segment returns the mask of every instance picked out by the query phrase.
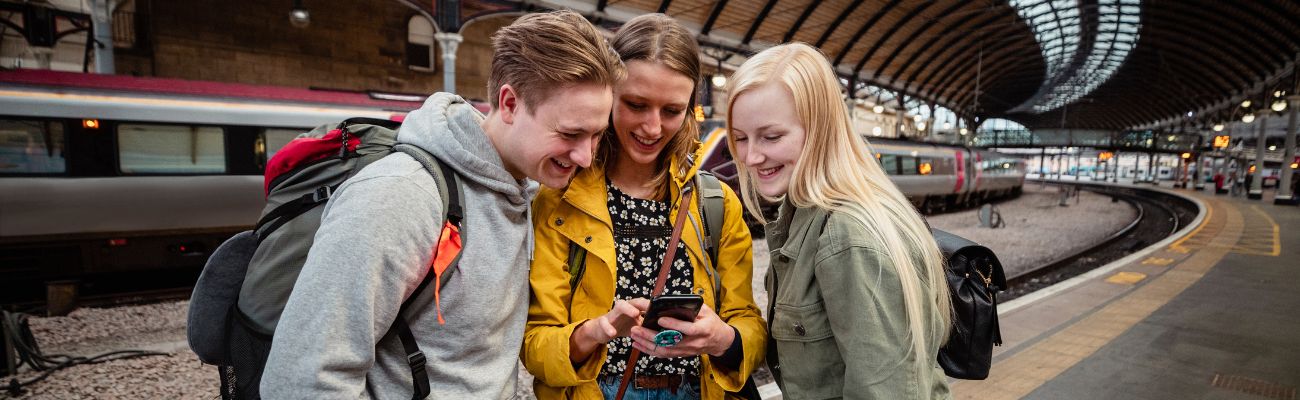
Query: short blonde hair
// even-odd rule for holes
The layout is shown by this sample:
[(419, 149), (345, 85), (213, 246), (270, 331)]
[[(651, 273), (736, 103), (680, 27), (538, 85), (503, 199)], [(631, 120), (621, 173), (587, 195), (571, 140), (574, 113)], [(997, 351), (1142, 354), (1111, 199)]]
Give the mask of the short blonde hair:
[(578, 83), (594, 83), (611, 86), (623, 78), (627, 72), (618, 56), (594, 26), (579, 14), (571, 11), (527, 14), (492, 35), (493, 56), (488, 84), (491, 108), (499, 108), (499, 89), (509, 83), (526, 105), (535, 106), (538, 100), (545, 98), (554, 90)]
[[(862, 224), (868, 233), (883, 244), (900, 280), (911, 334), (911, 344), (919, 362), (932, 362), (937, 355), (925, 352), (922, 334), (945, 342), (951, 325), (952, 307), (944, 268), (945, 261), (929, 229), (917, 211), (892, 181), (869, 151), (862, 137), (853, 132), (838, 80), (828, 60), (818, 49), (803, 43), (788, 43), (764, 50), (745, 62), (728, 81), (729, 109), (734, 108), (736, 99), (748, 91), (769, 85), (778, 85), (791, 94), (798, 119), (806, 132), (803, 147), (793, 169), (786, 197), (795, 207), (813, 207), (846, 214)], [(754, 217), (762, 219), (752, 168), (736, 160), (744, 199)], [(927, 320), (924, 310), (928, 307), (938, 312), (938, 321)], [(729, 151), (737, 155), (735, 139), (728, 135)], [(728, 112), (727, 125), (731, 129), (733, 112)]]

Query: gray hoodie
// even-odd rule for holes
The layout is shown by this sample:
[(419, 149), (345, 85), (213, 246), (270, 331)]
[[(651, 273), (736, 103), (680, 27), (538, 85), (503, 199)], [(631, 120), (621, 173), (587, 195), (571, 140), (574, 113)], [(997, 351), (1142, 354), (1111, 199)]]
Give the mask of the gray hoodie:
[[(259, 390), (268, 399), (309, 399), (342, 398), (409, 399), (412, 395), (411, 372), (396, 333), (389, 331), (403, 301), (411, 294), (426, 273), (444, 216), (435, 181), (416, 160), (399, 152), (372, 163), (342, 185), (325, 208), (315, 242), (280, 319)], [(515, 180), (504, 168), (501, 158), (480, 127), (483, 116), (458, 96), (438, 92), (407, 117), (396, 140), (421, 147), (458, 172), (464, 195), (464, 247), (458, 268), (440, 293), (440, 308), (446, 324), (437, 322), (432, 286), (421, 294), (407, 311), (408, 322), (427, 361), (433, 399), (500, 399), (513, 397), (516, 390), (517, 362), (527, 315), (529, 262), (532, 252), (529, 204), (537, 189), (536, 182)]]

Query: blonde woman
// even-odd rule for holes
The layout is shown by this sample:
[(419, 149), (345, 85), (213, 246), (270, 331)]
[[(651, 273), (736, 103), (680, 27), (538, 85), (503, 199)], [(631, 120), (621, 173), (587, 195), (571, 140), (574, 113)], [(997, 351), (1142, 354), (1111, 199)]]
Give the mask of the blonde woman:
[[(611, 45), (627, 65), (627, 79), (615, 85), (612, 120), (590, 169), (581, 170), (566, 189), (544, 189), (532, 204), (537, 247), (529, 278), (533, 293), (521, 360), (535, 377), (534, 388), (539, 399), (587, 399), (614, 398), (626, 368), (635, 368), (624, 399), (723, 399), (726, 391), (739, 391), (762, 357), (767, 333), (752, 294), (752, 245), (739, 198), (723, 185), (724, 213), (716, 261), (704, 247), (699, 190), (683, 191), (683, 187), (695, 178), (696, 168), (689, 159), (699, 146), (697, 125), (689, 115), (700, 80), (699, 50), (693, 36), (671, 18), (659, 13), (634, 17), (619, 30)], [(684, 333), (684, 340), (670, 347), (654, 345), (655, 331), (639, 326), (668, 247), (669, 235), (679, 212), (688, 212), (666, 281), (663, 294), (702, 294), (703, 306), (695, 320), (659, 319), (660, 326)], [(568, 261), (576, 247), (584, 251), (585, 272), (571, 273)], [(634, 366), (628, 363), (633, 347), (642, 352)]]
[(728, 144), (738, 163), (743, 196), (750, 210), (758, 210), (758, 197), (782, 202), (778, 218), (765, 226), (772, 257), (766, 280), (770, 300), (769, 323), (773, 345), (768, 347), (767, 362), (786, 398), (942, 399), (951, 397), (936, 356), (949, 331), (951, 307), (940, 252), (924, 222), (870, 154), (862, 138), (852, 131), (837, 79), (827, 59), (816, 49), (800, 42), (766, 49), (743, 64), (729, 80)]

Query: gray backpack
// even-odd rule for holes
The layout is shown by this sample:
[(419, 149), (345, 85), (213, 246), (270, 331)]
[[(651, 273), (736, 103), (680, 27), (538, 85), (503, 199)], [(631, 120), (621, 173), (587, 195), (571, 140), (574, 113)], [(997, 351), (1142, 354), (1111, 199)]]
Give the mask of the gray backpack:
[[(339, 186), (366, 166), (395, 152), (405, 153), (421, 163), (434, 179), (443, 202), (446, 223), (460, 233), (463, 211), (455, 173), (419, 147), (396, 143), (398, 122), (354, 117), (336, 125), (324, 125), (300, 136), (276, 153), (266, 167), (265, 180), (266, 206), (254, 230), (241, 232), (225, 242), (212, 254), (195, 286), (189, 310), (187, 334), (190, 346), (203, 362), (219, 366), (223, 399), (256, 399), (263, 369), (270, 351), (272, 335), (320, 226), (323, 206)], [(429, 392), (425, 361), (406, 322), (408, 305), (437, 277), (439, 287), (444, 286), (459, 260), (456, 254), (445, 271), (437, 276), (430, 271), (402, 305), (400, 315), (390, 329), (395, 330), (406, 352), (412, 373), (416, 399), (425, 398)]]

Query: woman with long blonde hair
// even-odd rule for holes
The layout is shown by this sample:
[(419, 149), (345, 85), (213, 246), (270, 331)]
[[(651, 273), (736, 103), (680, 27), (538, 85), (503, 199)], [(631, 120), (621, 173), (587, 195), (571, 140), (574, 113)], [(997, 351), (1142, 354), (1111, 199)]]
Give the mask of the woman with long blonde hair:
[[(612, 124), (604, 136), (591, 168), (580, 171), (566, 189), (541, 191), (532, 205), (537, 249), (530, 273), (532, 297), (521, 360), (535, 377), (534, 386), (538, 399), (591, 399), (615, 397), (629, 369), (626, 399), (722, 399), (730, 392), (740, 391), (763, 355), (766, 329), (752, 295), (752, 245), (739, 197), (724, 185), (718, 248), (710, 252), (705, 245), (700, 191), (687, 186), (696, 179), (697, 166), (691, 160), (699, 147), (698, 128), (691, 114), (700, 80), (699, 48), (692, 33), (664, 14), (647, 14), (629, 20), (615, 35), (612, 46), (627, 66), (627, 78), (615, 85)], [(694, 320), (658, 319), (660, 326), (681, 333), (682, 341), (660, 345), (654, 339), (660, 332), (639, 326), (667, 254), (674, 223), (682, 212), (686, 218), (664, 282), (663, 294), (701, 294), (704, 303)], [(631, 362), (634, 347), (642, 356)]]
[(729, 80), (728, 144), (737, 161), (746, 207), (761, 221), (759, 198), (781, 202), (778, 218), (765, 226), (773, 260), (767, 275), (771, 344), (767, 360), (784, 394), (789, 398), (940, 399), (951, 397), (942, 370), (935, 359), (949, 331), (951, 308), (941, 254), (924, 221), (870, 153), (863, 139), (853, 132), (838, 81), (827, 59), (816, 49), (798, 42), (769, 48), (746, 61)]

